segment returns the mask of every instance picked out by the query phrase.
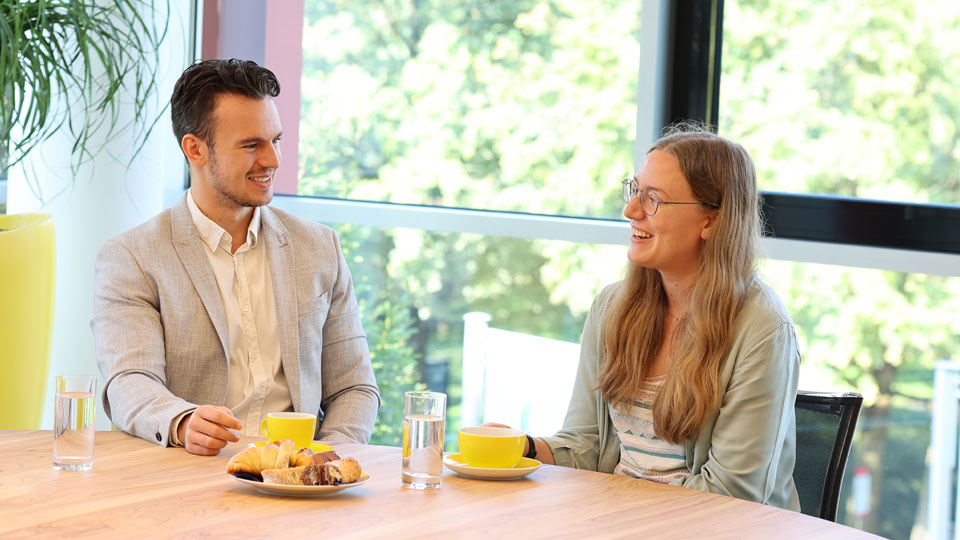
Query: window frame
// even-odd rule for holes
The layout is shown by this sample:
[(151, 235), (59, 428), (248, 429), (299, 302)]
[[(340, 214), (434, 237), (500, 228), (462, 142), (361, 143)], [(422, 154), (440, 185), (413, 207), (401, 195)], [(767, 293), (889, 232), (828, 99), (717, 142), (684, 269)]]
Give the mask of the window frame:
[[(762, 192), (765, 223), (764, 253), (770, 259), (960, 277), (960, 243), (950, 231), (960, 230), (960, 207), (880, 201), (788, 193)], [(664, 125), (678, 118), (697, 119), (715, 125), (719, 110), (720, 68), (724, 0), (643, 0), (641, 12), (641, 56), (638, 63), (637, 126), (634, 157), (637, 164)], [(558, 240), (590, 244), (626, 245), (630, 227), (625, 220), (525, 214), (499, 211), (401, 204), (276, 194), (273, 205), (316, 221), (395, 227), (513, 237)], [(266, 24), (248, 11), (249, 24)], [(301, 51), (278, 51), (299, 59)]]

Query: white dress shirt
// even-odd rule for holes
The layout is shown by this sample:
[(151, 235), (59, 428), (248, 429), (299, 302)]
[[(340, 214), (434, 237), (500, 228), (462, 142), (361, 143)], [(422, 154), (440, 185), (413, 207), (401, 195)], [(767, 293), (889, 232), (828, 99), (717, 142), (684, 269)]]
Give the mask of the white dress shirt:
[[(225, 404), (243, 424), (242, 434), (246, 436), (260, 436), (260, 424), (269, 412), (293, 411), (289, 387), (282, 366), (276, 309), (269, 262), (264, 244), (266, 238), (259, 238), (260, 220), (260, 209), (256, 207), (247, 232), (246, 242), (237, 249), (236, 253), (231, 253), (232, 236), (203, 214), (188, 191), (187, 204), (215, 276), (227, 321), (229, 351), (227, 357), (229, 366), (228, 389)], [(171, 426), (173, 444), (182, 444), (176, 435), (176, 427), (188, 412), (176, 419)]]

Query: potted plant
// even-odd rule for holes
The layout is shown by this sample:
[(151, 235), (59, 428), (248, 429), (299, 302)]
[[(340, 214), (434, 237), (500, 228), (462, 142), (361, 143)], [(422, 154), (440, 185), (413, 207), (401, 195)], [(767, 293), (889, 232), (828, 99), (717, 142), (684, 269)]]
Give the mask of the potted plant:
[[(157, 11), (152, 0), (0, 0), (0, 143), (6, 150), (5, 162), (0, 162), (1, 172), (21, 161), (26, 154), (56, 131), (66, 128), (73, 139), (73, 163), (78, 164), (100, 150), (88, 144), (93, 136), (102, 131), (108, 136), (129, 129), (135, 130), (141, 143), (157, 119), (145, 117), (146, 102), (155, 92), (159, 45), (166, 35), (166, 18), (153, 16)], [(123, 100), (133, 100), (134, 117), (131, 123), (118, 123), (118, 112)]]
[[(74, 172), (120, 134), (134, 134), (135, 153), (141, 148), (159, 116), (146, 104), (155, 96), (159, 46), (166, 36), (170, 0), (162, 0), (157, 7), (152, 0), (0, 0), (0, 177), (55, 133), (67, 133), (71, 142), (70, 167)], [(0, 249), (2, 256), (0, 272), (0, 360), (0, 398), (22, 406), (19, 412), (0, 415), (0, 428), (36, 429), (39, 425), (48, 368), (53, 318), (55, 244), (51, 216), (42, 214), (0, 215)], [(0, 409), (15, 410), (4, 400)]]

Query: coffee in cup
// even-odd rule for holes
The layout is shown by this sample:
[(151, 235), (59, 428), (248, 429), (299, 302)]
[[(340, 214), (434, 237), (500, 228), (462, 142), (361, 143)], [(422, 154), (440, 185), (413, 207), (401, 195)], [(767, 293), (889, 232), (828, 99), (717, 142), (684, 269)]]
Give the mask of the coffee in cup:
[(526, 437), (522, 431), (510, 428), (492, 427), (481, 426), (461, 428), (458, 433), (458, 441), (461, 456), (469, 467), (488, 468), (510, 468), (517, 464), (522, 456)]
[(278, 412), (268, 414), (261, 424), (261, 432), (269, 442), (288, 439), (293, 440), (297, 448), (308, 447), (312, 443), (315, 429), (316, 416), (308, 413), (288, 412)]

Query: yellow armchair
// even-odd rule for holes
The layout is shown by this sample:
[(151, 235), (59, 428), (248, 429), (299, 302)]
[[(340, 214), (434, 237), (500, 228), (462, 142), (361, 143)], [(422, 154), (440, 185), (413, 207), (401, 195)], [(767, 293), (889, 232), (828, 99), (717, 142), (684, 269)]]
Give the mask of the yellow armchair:
[(53, 220), (50, 214), (31, 213), (27, 214), (0, 215), (0, 429), (39, 429), (47, 384), (53, 320), (55, 280), (55, 241)]

